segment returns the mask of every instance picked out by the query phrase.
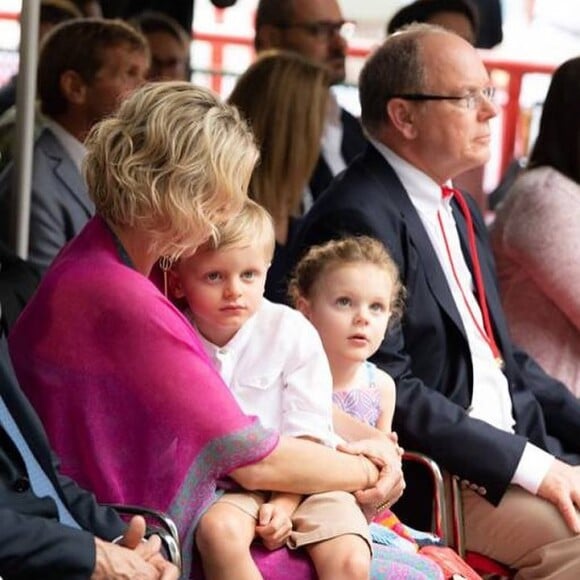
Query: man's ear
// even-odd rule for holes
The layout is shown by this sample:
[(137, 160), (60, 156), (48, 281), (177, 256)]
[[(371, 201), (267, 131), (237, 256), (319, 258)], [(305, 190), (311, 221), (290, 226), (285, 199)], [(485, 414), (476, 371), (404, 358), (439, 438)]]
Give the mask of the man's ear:
[(303, 296), (299, 296), (295, 304), (295, 309), (302, 313), (307, 319), (310, 319), (310, 314), (311, 310), (309, 301)]
[(76, 71), (70, 70), (66, 70), (61, 74), (59, 83), (61, 92), (68, 102), (78, 105), (85, 104), (87, 91), (87, 85), (80, 75)]
[(416, 110), (410, 102), (397, 98), (391, 98), (386, 104), (386, 112), (388, 120), (404, 137), (410, 140), (415, 138), (417, 133), (415, 123), (415, 114)]
[(256, 32), (256, 36), (255, 45), (258, 51), (283, 48), (282, 37), (283, 29), (269, 24), (263, 24)]

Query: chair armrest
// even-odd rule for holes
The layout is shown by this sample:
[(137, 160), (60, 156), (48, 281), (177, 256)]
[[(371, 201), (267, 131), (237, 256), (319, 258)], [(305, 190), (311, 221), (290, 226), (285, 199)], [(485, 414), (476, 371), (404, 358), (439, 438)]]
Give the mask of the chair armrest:
[(431, 477), (433, 485), (433, 504), (432, 531), (448, 545), (450, 545), (448, 534), (448, 514), (444, 481), (441, 469), (433, 459), (426, 455), (419, 452), (406, 450), (403, 455), (403, 461), (411, 461), (417, 463), (426, 468)]

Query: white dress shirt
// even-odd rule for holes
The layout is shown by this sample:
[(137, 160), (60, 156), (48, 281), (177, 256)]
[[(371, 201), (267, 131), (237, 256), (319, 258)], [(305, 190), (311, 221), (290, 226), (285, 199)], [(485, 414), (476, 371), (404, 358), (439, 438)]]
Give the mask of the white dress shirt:
[[(467, 411), (472, 418), (479, 419), (506, 432), (514, 432), (513, 406), (506, 377), (497, 364), (489, 344), (473, 321), (472, 314), (483, 329), (481, 310), (473, 291), (474, 287), (471, 274), (461, 249), (460, 240), (452, 210), (450, 198), (443, 199), (440, 185), (379, 142), (372, 140), (373, 144), (392, 166), (407, 192), (413, 205), (417, 211), (439, 261), (463, 324), (470, 350), (473, 370), (473, 382), (471, 406)], [(555, 458), (528, 441), (511, 482), (535, 494)], [(438, 213), (441, 218), (452, 258), (463, 292), (459, 287), (453, 273), (438, 218)]]
[(54, 135), (68, 154), (81, 175), (82, 173), (82, 164), (87, 152), (85, 145), (77, 139), (59, 124), (48, 117), (44, 117), (44, 124)]
[[(328, 105), (325, 122), (321, 139), (321, 154), (329, 168), (332, 176), (335, 176), (346, 168), (347, 164), (342, 154), (343, 127), (341, 116), (341, 110), (335, 95), (329, 90)], [(303, 195), (302, 205), (304, 214), (312, 207), (314, 199), (307, 183)]]
[(327, 113), (321, 141), (321, 153), (334, 177), (336, 175), (345, 169), (347, 165), (342, 154), (343, 127), (341, 117), (341, 110), (335, 95), (332, 91), (329, 91), (329, 95)]
[(262, 305), (225, 346), (219, 347), (202, 337), (202, 343), (223, 379), (230, 388), (245, 414), (258, 416), (264, 427), (278, 430), (282, 434), (296, 437), (309, 436), (333, 448), (336, 441), (332, 425), (332, 377), (328, 361), (317, 331), (303, 315), (287, 306), (272, 303), (263, 298)]

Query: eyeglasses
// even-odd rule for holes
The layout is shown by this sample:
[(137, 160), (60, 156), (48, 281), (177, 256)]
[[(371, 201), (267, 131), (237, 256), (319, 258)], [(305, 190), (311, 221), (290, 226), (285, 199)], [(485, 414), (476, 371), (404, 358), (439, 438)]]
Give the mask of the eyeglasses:
[(485, 87), (481, 89), (470, 91), (466, 95), (458, 96), (453, 96), (429, 94), (412, 93), (408, 94), (396, 94), (388, 96), (387, 100), (398, 98), (411, 101), (426, 101), (430, 100), (441, 101), (447, 100), (456, 102), (461, 106), (470, 110), (474, 110), (483, 103), (494, 103), (495, 87)]
[(281, 24), (277, 27), (284, 29), (298, 28), (303, 30), (318, 40), (323, 41), (328, 41), (338, 35), (346, 39), (352, 38), (356, 28), (356, 24), (352, 21), (340, 20), (342, 21), (332, 21), (302, 22), (286, 24)]

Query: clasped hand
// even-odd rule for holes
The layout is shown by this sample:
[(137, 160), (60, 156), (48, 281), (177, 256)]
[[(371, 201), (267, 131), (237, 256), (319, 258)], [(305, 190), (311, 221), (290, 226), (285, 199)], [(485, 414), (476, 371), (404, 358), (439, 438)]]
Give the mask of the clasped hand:
[(120, 543), (115, 544), (95, 538), (96, 555), (95, 568), (90, 580), (177, 580), (179, 576), (179, 570), (174, 565), (164, 559), (161, 553), (161, 539), (155, 535), (145, 540), (146, 524), (144, 519), (140, 516), (135, 516), (131, 520)]
[(362, 440), (356, 442), (341, 444), (338, 448), (342, 451), (353, 454), (357, 454), (365, 456), (379, 468), (379, 478), (375, 484), (367, 489), (355, 492), (355, 496), (369, 522), (376, 514), (378, 506), (385, 507), (393, 505), (401, 496), (405, 488), (405, 483), (402, 468), (402, 458), (403, 450), (398, 444), (396, 433), (386, 436)]
[(275, 550), (283, 546), (289, 538), (292, 531), (292, 521), (290, 515), (279, 506), (273, 503), (265, 503), (260, 507), (256, 529), (256, 535), (260, 537), (265, 547), (270, 550)]

